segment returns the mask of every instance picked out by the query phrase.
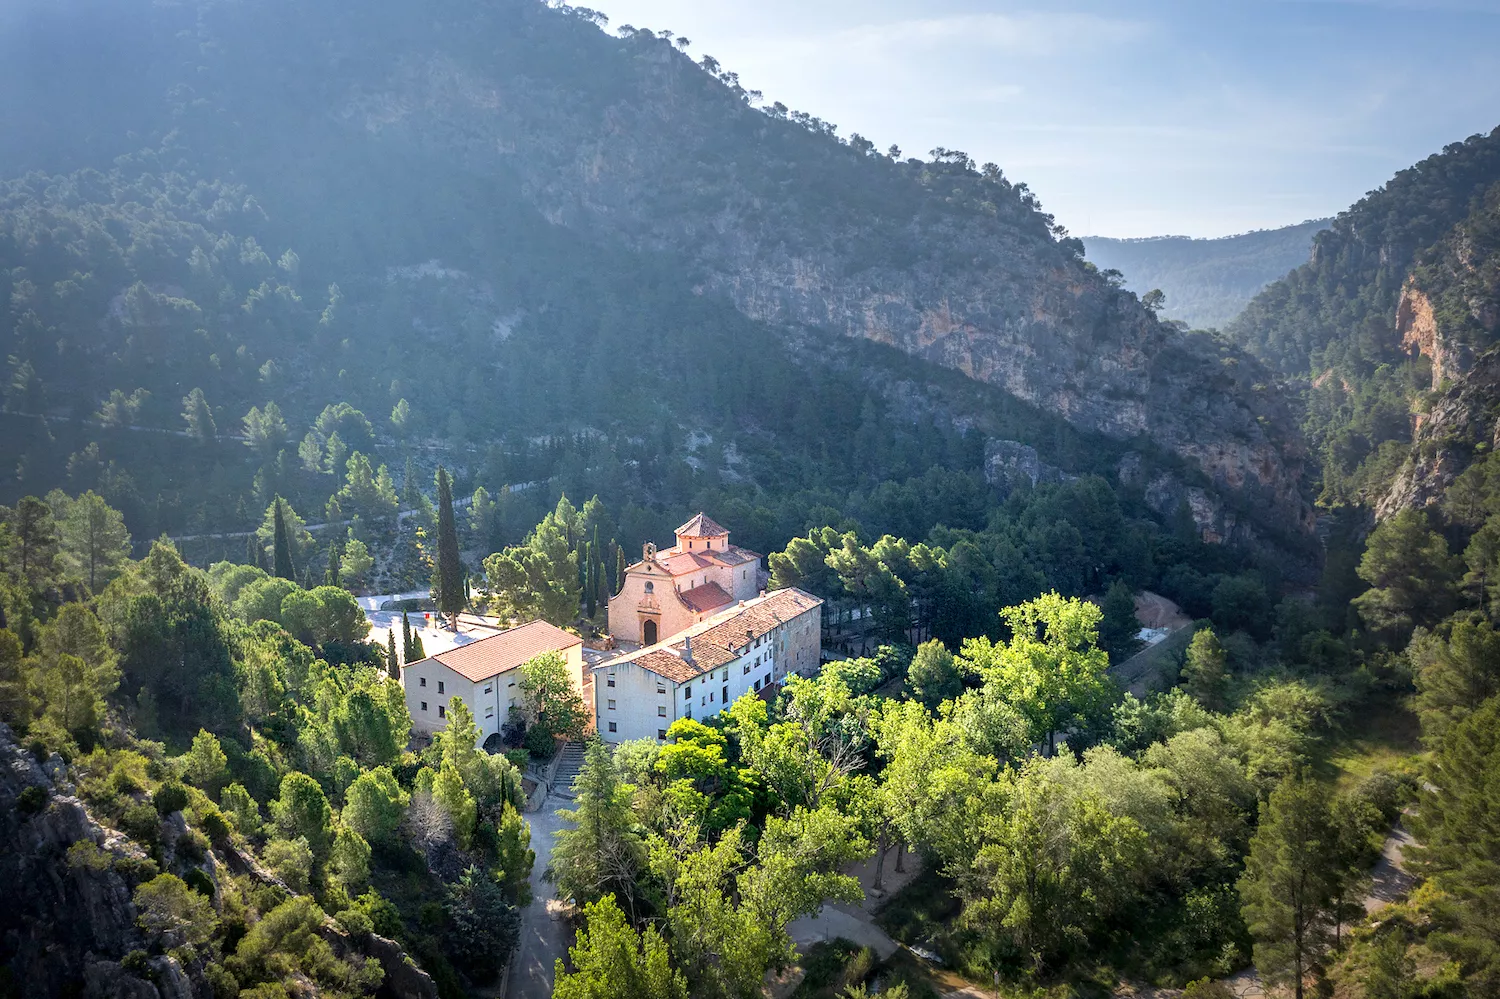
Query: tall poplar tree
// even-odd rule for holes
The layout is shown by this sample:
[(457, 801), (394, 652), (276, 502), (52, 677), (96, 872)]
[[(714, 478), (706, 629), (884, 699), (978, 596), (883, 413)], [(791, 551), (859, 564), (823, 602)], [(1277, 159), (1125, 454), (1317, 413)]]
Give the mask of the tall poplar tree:
[(273, 575), (279, 578), (295, 581), (296, 577), (292, 556), (291, 541), (284, 513), (284, 502), (278, 495), (274, 504)]
[(457, 629), (457, 615), (464, 607), (464, 581), (454, 517), (451, 484), (451, 478), (443, 467), (439, 466), (436, 481), (438, 497), (438, 542), (437, 561), (433, 585), (433, 594), (440, 612), (447, 615), (453, 628)]

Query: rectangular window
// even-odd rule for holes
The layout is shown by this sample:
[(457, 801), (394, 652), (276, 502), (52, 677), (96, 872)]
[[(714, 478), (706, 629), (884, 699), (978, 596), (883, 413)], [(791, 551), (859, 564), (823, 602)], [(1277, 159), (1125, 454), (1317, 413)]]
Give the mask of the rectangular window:
[(658, 705), (658, 717), (667, 717), (667, 708), (663, 705)]
[(754, 690), (759, 691), (761, 688), (761, 681), (758, 677), (754, 682)]
[(666, 740), (666, 730), (662, 729), (658, 729), (658, 733), (657, 736), (658, 740)]
[(446, 710), (445, 706), (439, 704), (438, 709), (438, 714), (440, 718), (446, 718)]
[(494, 714), (494, 708), (491, 706), (485, 708), (486, 710), (485, 717), (488, 719), (493, 718)]
[(612, 721), (608, 723), (608, 730), (611, 734), (617, 732), (617, 723)]
[(751, 665), (748, 663), (746, 663), (743, 668), (743, 673), (748, 675), (751, 670)]
[(691, 685), (688, 685), (683, 688), (685, 700), (690, 700), (691, 696)]
[(427, 678), (422, 676), (419, 680), (419, 687), (427, 687)]
[(613, 673), (607, 677), (607, 687), (616, 687), (616, 681)]
[(616, 710), (616, 701), (613, 699), (608, 699), (607, 704), (607, 710)]
[(438, 693), (440, 694), (444, 693), (444, 681), (438, 680)]
[(707, 696), (710, 702), (714, 701), (714, 696), (715, 696), (713, 692), (709, 692), (711, 693)]
[(658, 695), (662, 695), (666, 694), (666, 687), (662, 684), (658, 683), (657, 688)]
[(723, 703), (727, 704), (729, 703), (728, 688), (726, 685), (722, 690), (721, 698)]
[(420, 702), (420, 707), (421, 711), (426, 712), (428, 709), (428, 703), (425, 701)]

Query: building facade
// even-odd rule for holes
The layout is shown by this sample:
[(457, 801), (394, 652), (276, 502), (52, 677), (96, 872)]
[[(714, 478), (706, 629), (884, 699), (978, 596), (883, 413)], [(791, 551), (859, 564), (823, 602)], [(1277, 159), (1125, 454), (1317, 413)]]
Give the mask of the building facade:
[(554, 651), (564, 659), (570, 676), (581, 697), (584, 693), (582, 639), (539, 620), (449, 650), (403, 666), (402, 681), (414, 732), (430, 735), (447, 727), (449, 699), (459, 696), (473, 713), (481, 746), (506, 725), (511, 708), (520, 706), (520, 666), (538, 656)]
[(676, 544), (662, 551), (647, 543), (640, 561), (627, 567), (620, 591), (608, 603), (609, 631), (615, 639), (648, 647), (686, 630), (741, 601), (752, 599), (764, 588), (760, 555), (731, 544), (728, 531), (701, 513), (676, 530)]
[(767, 695), (792, 674), (815, 675), (821, 663), (821, 599), (801, 590), (789, 588), (739, 602), (686, 628), (672, 638), (592, 667), (595, 716), (600, 737), (610, 743), (643, 738), (663, 740), (673, 721), (685, 717), (712, 717), (746, 693)]

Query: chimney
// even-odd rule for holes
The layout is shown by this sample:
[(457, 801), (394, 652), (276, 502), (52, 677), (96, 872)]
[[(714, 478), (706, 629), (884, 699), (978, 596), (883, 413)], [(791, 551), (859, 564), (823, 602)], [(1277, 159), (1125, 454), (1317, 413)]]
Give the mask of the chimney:
[(691, 645), (690, 643), (691, 635), (685, 635), (681, 655), (682, 660), (690, 665), (693, 663)]

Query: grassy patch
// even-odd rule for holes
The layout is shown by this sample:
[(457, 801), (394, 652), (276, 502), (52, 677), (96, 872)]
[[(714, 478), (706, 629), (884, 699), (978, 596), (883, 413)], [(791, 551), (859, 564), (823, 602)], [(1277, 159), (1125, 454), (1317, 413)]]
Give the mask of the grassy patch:
[(833, 999), (842, 994), (846, 987), (862, 985), (874, 968), (875, 960), (872, 951), (840, 937), (829, 941), (820, 941), (808, 947), (801, 960), (804, 975), (790, 999)]
[(1377, 770), (1400, 772), (1408, 766), (1412, 756), (1421, 752), (1419, 719), (1411, 707), (1410, 698), (1393, 696), (1388, 698), (1373, 699), (1350, 713), (1341, 736), (1331, 748), (1329, 759), (1340, 789), (1348, 789), (1358, 784)]
[(960, 906), (953, 896), (951, 882), (932, 869), (924, 869), (905, 886), (889, 898), (876, 915), (875, 922), (892, 938), (908, 945), (928, 945), (958, 914)]

